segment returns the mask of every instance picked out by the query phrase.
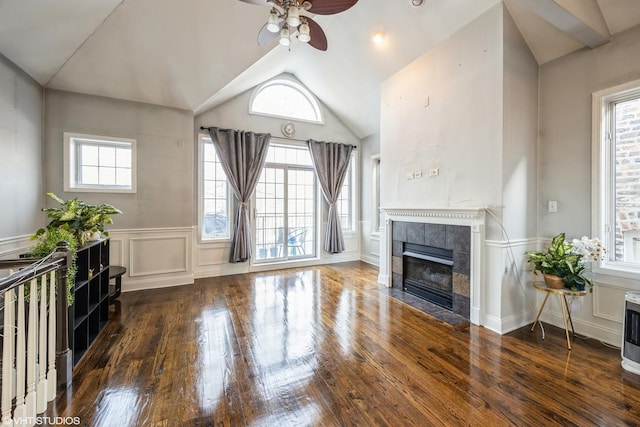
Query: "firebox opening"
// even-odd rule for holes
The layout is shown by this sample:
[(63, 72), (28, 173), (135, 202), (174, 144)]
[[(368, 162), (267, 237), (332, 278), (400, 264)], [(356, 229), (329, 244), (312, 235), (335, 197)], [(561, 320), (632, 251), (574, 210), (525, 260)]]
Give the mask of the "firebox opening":
[(449, 310), (453, 310), (453, 250), (409, 243), (405, 243), (403, 254), (403, 288), (406, 292), (431, 302)]

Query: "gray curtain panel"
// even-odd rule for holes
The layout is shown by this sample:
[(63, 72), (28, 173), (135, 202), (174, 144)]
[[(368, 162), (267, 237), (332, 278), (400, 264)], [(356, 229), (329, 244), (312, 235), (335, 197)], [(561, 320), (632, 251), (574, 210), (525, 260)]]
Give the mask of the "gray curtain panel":
[(249, 132), (212, 127), (208, 129), (210, 135), (216, 151), (238, 203), (236, 210), (236, 219), (231, 252), (230, 263), (244, 262), (252, 257), (252, 244), (249, 209), (249, 201), (255, 189), (265, 162), (271, 136), (270, 134)]
[(307, 142), (311, 155), (315, 171), (318, 177), (324, 197), (329, 205), (327, 224), (327, 228), (325, 237), (324, 248), (328, 253), (340, 253), (344, 251), (344, 242), (342, 230), (336, 206), (335, 205), (339, 197), (349, 164), (354, 146), (345, 144), (325, 142), (320, 142), (309, 139)]

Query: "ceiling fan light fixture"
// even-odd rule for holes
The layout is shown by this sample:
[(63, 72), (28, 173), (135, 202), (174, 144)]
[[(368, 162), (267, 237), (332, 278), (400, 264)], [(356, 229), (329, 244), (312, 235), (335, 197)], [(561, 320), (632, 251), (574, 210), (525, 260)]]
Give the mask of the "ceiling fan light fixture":
[(294, 27), (298, 27), (301, 23), (299, 14), (299, 10), (297, 6), (293, 5), (294, 6), (290, 6), (287, 12), (287, 16), (286, 21), (288, 25)]
[(310, 30), (309, 25), (305, 22), (304, 22), (299, 26), (298, 30), (299, 34), (298, 33), (298, 38), (301, 42), (308, 43), (311, 39), (310, 34)]
[(280, 31), (279, 18), (276, 10), (272, 9), (269, 15), (267, 23), (267, 30), (273, 33), (276, 33)]
[(289, 29), (287, 25), (285, 25), (282, 29), (280, 33), (280, 37), (279, 41), (280, 45), (284, 46), (288, 46), (290, 45), (290, 41), (289, 36), (290, 38), (290, 33)]

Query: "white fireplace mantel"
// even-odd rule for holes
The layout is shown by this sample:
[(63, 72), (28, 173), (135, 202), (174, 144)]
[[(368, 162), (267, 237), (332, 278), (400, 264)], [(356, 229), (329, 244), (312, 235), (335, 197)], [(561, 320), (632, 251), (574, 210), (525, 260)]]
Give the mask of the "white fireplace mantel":
[(485, 293), (482, 287), (483, 279), (483, 256), (486, 207), (465, 207), (461, 208), (439, 207), (437, 208), (380, 208), (384, 219), (380, 242), (380, 261), (379, 282), (389, 287), (391, 286), (392, 238), (392, 224), (397, 221), (469, 226), (471, 230), (470, 295), (470, 321), (474, 324), (483, 325), (483, 297)]

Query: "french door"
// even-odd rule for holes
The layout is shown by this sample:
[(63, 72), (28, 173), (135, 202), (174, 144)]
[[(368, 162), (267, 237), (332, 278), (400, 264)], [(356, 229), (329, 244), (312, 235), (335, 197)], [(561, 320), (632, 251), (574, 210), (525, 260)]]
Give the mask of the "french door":
[[(316, 179), (314, 169), (305, 161), (297, 161), (298, 164), (278, 163), (266, 163), (256, 188), (255, 197), (255, 262), (269, 262), (314, 257), (316, 245)], [(306, 147), (284, 147), (289, 150), (306, 150)], [(293, 156), (285, 156), (281, 154), (277, 160), (286, 160)], [(294, 158), (300, 159), (302, 153), (295, 153)], [(276, 160), (273, 155), (267, 157), (267, 160)]]

